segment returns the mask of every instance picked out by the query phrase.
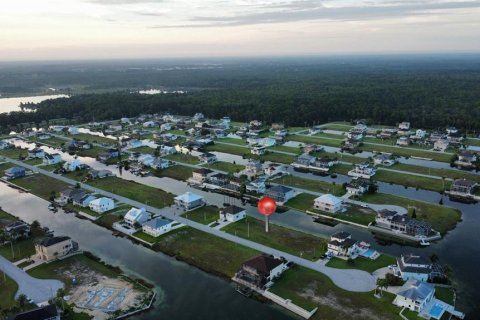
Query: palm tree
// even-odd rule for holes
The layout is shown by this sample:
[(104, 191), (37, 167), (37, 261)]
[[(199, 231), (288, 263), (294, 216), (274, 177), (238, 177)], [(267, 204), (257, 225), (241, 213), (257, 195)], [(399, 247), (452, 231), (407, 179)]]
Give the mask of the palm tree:
[(26, 295), (22, 294), (20, 294), (17, 299), (17, 303), (20, 309), (23, 311), (28, 301)]

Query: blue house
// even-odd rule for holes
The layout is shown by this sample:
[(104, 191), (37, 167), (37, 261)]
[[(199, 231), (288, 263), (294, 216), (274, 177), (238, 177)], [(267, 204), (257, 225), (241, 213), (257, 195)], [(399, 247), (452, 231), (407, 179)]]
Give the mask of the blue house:
[(17, 178), (24, 177), (26, 172), (24, 167), (13, 167), (6, 170), (5, 171), (5, 177), (9, 180)]

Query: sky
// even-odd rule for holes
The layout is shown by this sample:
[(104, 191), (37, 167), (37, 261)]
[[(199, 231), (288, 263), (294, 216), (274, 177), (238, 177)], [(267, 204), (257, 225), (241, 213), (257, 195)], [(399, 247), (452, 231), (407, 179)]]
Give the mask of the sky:
[(480, 0), (257, 0), (39, 0), (0, 0), (0, 61), (19, 60), (121, 59), (177, 57), (266, 56), (406, 53), (480, 53)]

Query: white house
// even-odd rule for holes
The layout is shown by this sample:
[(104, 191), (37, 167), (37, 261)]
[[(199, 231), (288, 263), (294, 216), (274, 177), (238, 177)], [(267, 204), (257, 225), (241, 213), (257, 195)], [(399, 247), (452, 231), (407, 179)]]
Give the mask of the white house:
[(400, 130), (405, 131), (410, 130), (410, 122), (401, 122), (398, 127), (399, 129)]
[(84, 166), (81, 161), (77, 159), (72, 159), (74, 160), (70, 160), (64, 163), (63, 167), (64, 169), (65, 170), (69, 172), (76, 171), (74, 170), (80, 169)]
[(268, 196), (275, 200), (278, 203), (283, 203), (288, 202), (288, 201), (296, 196), (295, 190), (291, 188), (281, 185), (275, 185), (266, 191), (266, 196)]
[(421, 129), (417, 129), (416, 132), (415, 136), (418, 138), (422, 139), (426, 137), (427, 133), (426, 130)]
[(92, 211), (99, 213), (103, 213), (107, 211), (111, 210), (115, 208), (115, 204), (113, 200), (109, 198), (103, 197), (102, 198), (96, 199), (90, 202), (89, 206)]
[(427, 258), (421, 255), (407, 254), (409, 255), (401, 255), (401, 257), (397, 259), (397, 266), (396, 271), (397, 275), (401, 277), (405, 281), (412, 279), (421, 281), (425, 282), (429, 279), (432, 272), (432, 265), (431, 261)]
[(447, 149), (449, 145), (449, 141), (445, 139), (440, 139), (434, 142), (434, 150), (437, 151), (442, 151), (442, 152), (446, 150)]
[(372, 166), (371, 167), (368, 163), (364, 163), (362, 164), (356, 164), (354, 169), (353, 169), (348, 172), (348, 175), (353, 177), (369, 179), (373, 176), (374, 176), (376, 172), (376, 168)]
[(328, 248), (328, 252), (338, 257), (343, 258), (356, 258), (359, 252), (358, 241), (352, 239), (350, 234), (342, 231), (343, 232), (338, 232), (332, 235), (330, 240), (327, 246)]
[(169, 123), (165, 123), (161, 125), (160, 128), (163, 131), (168, 131), (172, 129), (172, 125)]
[(269, 163), (264, 169), (265, 176), (266, 175), (270, 177), (277, 175), (281, 175), (285, 173), (286, 173), (286, 169), (284, 165), (275, 164), (273, 163)]
[(216, 155), (212, 153), (207, 152), (200, 155), (199, 156), (200, 161), (204, 163), (209, 164), (213, 163), (217, 161), (217, 157)]
[(147, 121), (145, 122), (141, 125), (145, 128), (152, 128), (156, 126), (156, 123), (153, 121)]
[(205, 205), (205, 202), (202, 196), (189, 192), (187, 192), (183, 194), (175, 197), (174, 200), (175, 204), (185, 209), (186, 210), (191, 210), (201, 206)]
[(133, 208), (132, 208), (125, 214), (124, 219), (124, 224), (129, 227), (135, 229), (137, 223), (141, 225), (142, 224), (149, 220), (149, 213), (146, 212), (145, 208), (139, 208), (141, 209)]
[(342, 200), (330, 194), (325, 194), (323, 195), (318, 197), (314, 199), (314, 208), (320, 210), (325, 211), (331, 213), (335, 213), (341, 210), (342, 210)]
[(234, 205), (231, 205), (225, 208), (221, 209), (220, 210), (220, 216), (219, 220), (222, 221), (236, 222), (246, 217), (246, 211), (244, 208), (238, 207)]
[(373, 159), (375, 165), (379, 165), (390, 166), (396, 163), (396, 160), (391, 157), (391, 155), (389, 155), (380, 153), (375, 155), (374, 155)]
[(419, 312), (423, 310), (432, 299), (434, 299), (435, 287), (431, 284), (416, 280), (412, 280), (414, 279), (408, 281), (399, 289), (393, 302), (393, 304), (403, 308), (406, 308), (412, 311)]
[(266, 147), (262, 147), (264, 146), (260, 147), (255, 147), (251, 148), (251, 153), (255, 155), (261, 155), (265, 154), (266, 150)]
[(171, 230), (174, 221), (167, 219), (158, 217), (144, 223), (142, 226), (142, 231), (147, 234), (154, 237), (157, 237)]
[(34, 148), (30, 150), (28, 150), (28, 158), (34, 158), (43, 159), (43, 158), (45, 154), (44, 150), (40, 148)]
[(79, 133), (79, 129), (76, 127), (69, 127), (68, 129), (68, 133), (72, 135), (75, 135)]
[(60, 154), (56, 153), (55, 154), (51, 154), (45, 153), (45, 154), (43, 158), (43, 165), (53, 165), (62, 162), (62, 158)]
[(141, 154), (137, 159), (138, 162), (143, 164), (143, 165), (148, 167), (152, 166), (155, 160), (155, 158), (153, 155), (147, 154)]
[(359, 178), (360, 179), (354, 179), (349, 183), (346, 186), (347, 192), (352, 195), (358, 195), (365, 194), (368, 190), (370, 183), (368, 180), (363, 179)]

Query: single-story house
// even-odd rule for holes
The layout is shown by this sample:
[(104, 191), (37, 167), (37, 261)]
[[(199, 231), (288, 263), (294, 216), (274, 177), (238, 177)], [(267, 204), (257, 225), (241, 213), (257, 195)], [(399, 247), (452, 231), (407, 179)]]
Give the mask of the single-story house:
[(335, 213), (341, 210), (342, 210), (342, 200), (330, 194), (325, 194), (323, 195), (318, 197), (314, 199), (314, 208), (320, 210), (325, 211), (331, 213)]
[(246, 217), (246, 210), (243, 208), (233, 205), (231, 205), (225, 208), (221, 209), (220, 210), (220, 221), (224, 221), (235, 222), (240, 220)]
[(109, 170), (105, 169), (98, 170), (94, 169), (91, 169), (88, 174), (91, 179), (95, 179), (99, 178), (101, 179), (107, 177), (114, 176), (113, 172)]
[(101, 197), (90, 202), (89, 206), (92, 211), (99, 213), (103, 213), (107, 211), (111, 210), (115, 208), (115, 204), (113, 200), (109, 198), (105, 197)]
[(202, 206), (206, 204), (202, 196), (189, 192), (187, 192), (183, 194), (175, 197), (174, 200), (175, 204), (185, 209), (186, 210), (191, 210)]
[(156, 237), (157, 237), (171, 230), (174, 221), (167, 219), (158, 217), (143, 223), (142, 228), (143, 232), (151, 236)]
[(272, 187), (266, 191), (265, 195), (270, 197), (274, 199), (276, 202), (283, 203), (287, 202), (295, 196), (295, 190), (291, 188), (281, 185), (277, 185)]

